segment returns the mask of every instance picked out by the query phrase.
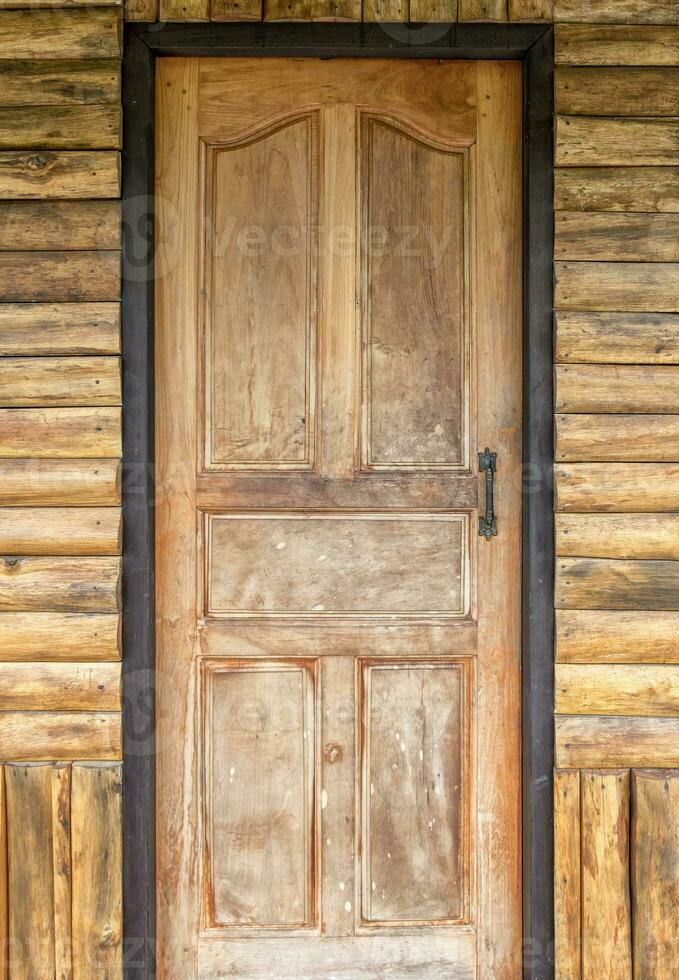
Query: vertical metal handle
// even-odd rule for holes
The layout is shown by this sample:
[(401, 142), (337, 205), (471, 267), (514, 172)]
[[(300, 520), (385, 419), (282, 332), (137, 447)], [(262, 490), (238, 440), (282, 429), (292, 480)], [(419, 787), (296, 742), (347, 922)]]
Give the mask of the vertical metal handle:
[(485, 451), (478, 454), (480, 472), (485, 472), (486, 503), (485, 514), (479, 517), (479, 535), (489, 539), (497, 534), (497, 522), (494, 510), (494, 478), (497, 461), (497, 453), (491, 452), (487, 446)]

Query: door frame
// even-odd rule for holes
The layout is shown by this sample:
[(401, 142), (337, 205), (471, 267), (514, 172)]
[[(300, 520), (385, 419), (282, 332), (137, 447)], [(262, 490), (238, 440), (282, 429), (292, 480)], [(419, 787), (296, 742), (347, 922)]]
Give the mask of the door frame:
[(479, 24), (161, 23), (126, 24), (122, 84), (124, 118), (122, 164), (123, 274), (122, 305), (123, 474), (122, 485), (123, 531), (123, 927), (125, 978), (143, 980), (155, 976), (155, 783), (154, 666), (155, 662), (154, 599), (154, 164), (155, 58), (164, 56), (199, 57), (402, 57), (409, 58), (519, 60), (524, 62), (523, 260), (524, 300), (522, 610), (522, 716), (523, 980), (551, 980), (554, 975), (553, 871), (554, 526), (553, 507), (553, 111), (553, 30), (550, 24)]

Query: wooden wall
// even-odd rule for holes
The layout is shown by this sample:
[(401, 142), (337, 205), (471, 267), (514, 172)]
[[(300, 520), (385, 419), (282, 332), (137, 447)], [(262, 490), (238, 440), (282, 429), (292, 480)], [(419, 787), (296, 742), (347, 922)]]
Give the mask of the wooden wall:
[[(131, 20), (556, 21), (556, 497), (557, 501), (556, 832), (557, 977), (561, 980), (668, 980), (679, 975), (679, 117), (679, 4), (672, 0), (129, 0), (124, 15)], [(0, 0), (0, 555), (0, 782), (0, 926), (13, 940), (10, 976), (121, 976), (119, 596), (120, 549), (119, 196), (121, 9), (115, 5)], [(40, 967), (27, 966), (28, 943)], [(7, 975), (7, 958), (0, 957), (0, 980)]]
[(122, 974), (121, 819), (121, 719), (119, 626), (121, 530), (120, 499), (121, 412), (119, 339), (120, 255), (120, 73), (122, 9), (113, 7), (20, 10), (21, 3), (0, 1), (0, 762), (0, 889), (0, 978), (112, 978)]

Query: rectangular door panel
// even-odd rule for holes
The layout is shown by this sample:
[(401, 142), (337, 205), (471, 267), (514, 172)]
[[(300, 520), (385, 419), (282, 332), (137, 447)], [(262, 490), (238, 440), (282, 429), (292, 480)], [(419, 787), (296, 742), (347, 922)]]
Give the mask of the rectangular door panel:
[(366, 618), (401, 615), (462, 616), (468, 611), (468, 519), (466, 515), (325, 515), (207, 516), (207, 615), (291, 616), (300, 614), (320, 618), (337, 615), (359, 615)]
[(205, 816), (207, 927), (292, 928), (309, 927), (315, 922), (314, 768), (315, 716), (314, 663), (207, 663), (204, 668)]

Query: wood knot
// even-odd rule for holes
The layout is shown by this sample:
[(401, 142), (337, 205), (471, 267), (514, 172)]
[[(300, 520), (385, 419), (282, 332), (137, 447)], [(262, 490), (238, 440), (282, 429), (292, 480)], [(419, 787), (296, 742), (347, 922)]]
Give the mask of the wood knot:
[(43, 170), (47, 165), (47, 160), (44, 156), (37, 154), (30, 157), (27, 161), (27, 165), (28, 169), (33, 170)]
[(339, 745), (330, 742), (325, 749), (324, 756), (326, 761), (331, 764), (341, 760), (342, 756), (342, 750)]

